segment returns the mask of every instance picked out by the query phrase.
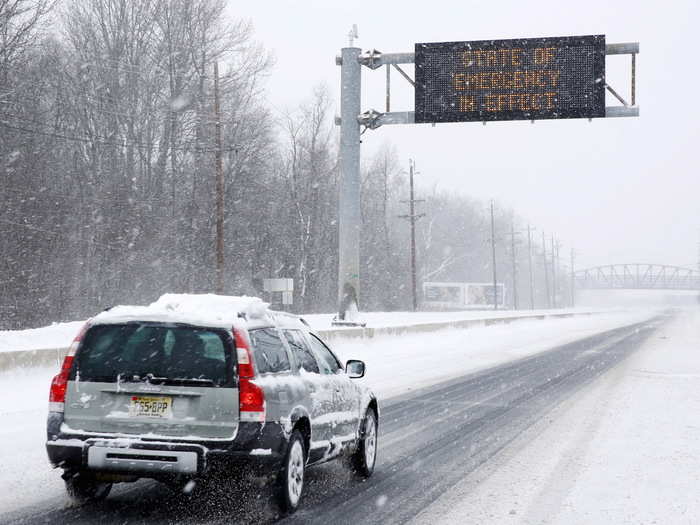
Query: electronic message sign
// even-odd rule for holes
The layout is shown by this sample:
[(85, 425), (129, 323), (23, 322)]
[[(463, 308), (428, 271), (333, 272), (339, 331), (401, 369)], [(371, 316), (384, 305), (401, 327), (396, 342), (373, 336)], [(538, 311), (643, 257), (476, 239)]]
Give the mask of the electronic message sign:
[(415, 122), (420, 123), (527, 119), (592, 118), (605, 116), (605, 35), (438, 43), (420, 43), (415, 45)]

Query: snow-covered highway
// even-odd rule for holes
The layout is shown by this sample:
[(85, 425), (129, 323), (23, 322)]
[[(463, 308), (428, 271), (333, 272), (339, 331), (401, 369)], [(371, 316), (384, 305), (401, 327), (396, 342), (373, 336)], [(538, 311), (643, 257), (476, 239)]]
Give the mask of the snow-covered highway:
[[(410, 520), (460, 522), (476, 510), (463, 505), (477, 505), (485, 496), (471, 497), (489, 467), (491, 479), (500, 471), (494, 466), (529, 444), (521, 441), (536, 428), (559, 424), (561, 402), (571, 403), (584, 384), (588, 390), (609, 381), (606, 371), (659, 334), (653, 330), (667, 320), (647, 311), (572, 319), (520, 322), (508, 325), (342, 343), (333, 346), (344, 358), (358, 357), (368, 362), (368, 380), (383, 400), (379, 459), (376, 476), (361, 484), (355, 483), (338, 463), (310, 469), (305, 501), (292, 522), (403, 522)], [(10, 389), (0, 408), (7, 423), (0, 434), (3, 457), (0, 480), (0, 510), (4, 521), (23, 523), (48, 522), (209, 522), (244, 522), (272, 520), (276, 516), (263, 491), (226, 483), (191, 502), (160, 485), (148, 482), (119, 486), (104, 504), (69, 508), (58, 473), (48, 468), (43, 448), (46, 386), (52, 370), (6, 373), (0, 380)], [(491, 485), (495, 523), (510, 519), (522, 517)], [(685, 323), (697, 327), (700, 316), (685, 312)], [(521, 482), (522, 471), (511, 477), (510, 487)], [(488, 514), (482, 514), (478, 522), (488, 521)]]

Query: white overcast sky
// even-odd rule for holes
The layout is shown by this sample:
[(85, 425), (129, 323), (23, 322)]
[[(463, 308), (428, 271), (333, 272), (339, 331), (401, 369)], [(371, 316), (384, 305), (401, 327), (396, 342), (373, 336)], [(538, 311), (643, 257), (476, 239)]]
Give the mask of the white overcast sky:
[[(700, 235), (700, 178), (698, 174), (700, 106), (694, 98), (700, 89), (698, 21), (700, 17), (700, 2), (670, 0), (663, 2), (581, 0), (398, 1), (264, 0), (230, 3), (230, 16), (252, 20), (256, 38), (275, 55), (276, 63), (268, 82), (268, 99), (277, 110), (298, 105), (318, 83), (326, 83), (338, 101), (340, 72), (334, 61), (353, 22), (359, 25), (358, 47), (389, 52), (412, 51), (414, 43), (508, 38), (605, 34), (608, 43), (639, 41), (637, 92), (641, 118), (515, 122), (393, 126), (367, 132), (363, 138), (363, 160), (385, 140), (395, 144), (404, 163), (415, 157), (423, 187), (458, 191), (486, 202), (491, 197), (512, 208), (541, 231), (554, 232), (569, 249), (572, 245), (578, 253), (578, 267), (615, 263), (651, 262), (688, 266), (697, 264)], [(383, 110), (384, 72), (363, 68), (363, 108)], [(628, 57), (608, 57), (608, 82), (629, 99)], [(413, 110), (412, 92), (395, 72), (392, 84), (398, 88), (392, 102), (392, 110)]]

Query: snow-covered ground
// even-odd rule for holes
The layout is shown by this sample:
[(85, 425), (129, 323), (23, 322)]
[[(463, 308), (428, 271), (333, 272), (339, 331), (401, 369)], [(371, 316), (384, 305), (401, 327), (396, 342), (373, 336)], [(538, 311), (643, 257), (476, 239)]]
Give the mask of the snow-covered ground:
[[(337, 342), (333, 346), (343, 359), (358, 358), (365, 360), (367, 367), (366, 381), (376, 391), (380, 400), (459, 375), (534, 353), (605, 330), (637, 322), (650, 317), (655, 312), (647, 311), (619, 312), (564, 319), (519, 321), (511, 324), (467, 329), (450, 329), (428, 334), (376, 337), (372, 340)], [(67, 502), (59, 472), (49, 469), (44, 448), (48, 390), (50, 379), (57, 371), (53, 368), (11, 371), (0, 374), (3, 395), (0, 399), (0, 416), (3, 422), (0, 434), (0, 511), (6, 512), (50, 499)]]
[(627, 524), (695, 524), (700, 518), (700, 312), (697, 308), (685, 312), (654, 335), (633, 356), (557, 408), (514, 442), (501, 455), (438, 500), (413, 521), (417, 524), (446, 524), (470, 522), (485, 524), (587, 524), (594, 523)]
[(437, 332), (399, 336), (388, 335), (375, 337), (371, 341), (357, 340), (333, 341), (332, 348), (343, 359), (361, 359), (368, 365), (365, 380), (381, 399), (397, 395), (484, 368), (513, 360), (614, 328), (639, 322), (649, 318), (654, 314), (654, 310), (623, 311), (572, 318), (539, 320), (524, 320), (502, 325), (465, 329), (443, 330)]
[(46, 432), (45, 427), (48, 408), (48, 392), (51, 379), (57, 372), (56, 367), (37, 369), (20, 369), (0, 373), (0, 420), (2, 424), (0, 428), (0, 522), (2, 522), (2, 513), (33, 504), (50, 496), (62, 496), (63, 483), (58, 472), (51, 469), (48, 464), (45, 450)]

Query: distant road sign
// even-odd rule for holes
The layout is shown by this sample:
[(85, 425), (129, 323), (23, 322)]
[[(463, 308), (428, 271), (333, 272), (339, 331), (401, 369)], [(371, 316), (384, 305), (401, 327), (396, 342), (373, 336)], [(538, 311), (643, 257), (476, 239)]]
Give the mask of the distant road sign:
[(270, 298), (274, 300), (272, 294), (281, 293), (281, 304), (285, 305), (289, 305), (293, 304), (294, 279), (290, 278), (267, 278), (263, 280), (263, 290), (271, 294)]
[(415, 45), (415, 123), (539, 119), (584, 118), (605, 117), (605, 35), (438, 43), (419, 43)]

